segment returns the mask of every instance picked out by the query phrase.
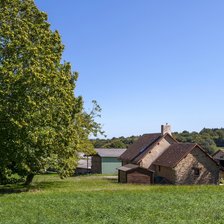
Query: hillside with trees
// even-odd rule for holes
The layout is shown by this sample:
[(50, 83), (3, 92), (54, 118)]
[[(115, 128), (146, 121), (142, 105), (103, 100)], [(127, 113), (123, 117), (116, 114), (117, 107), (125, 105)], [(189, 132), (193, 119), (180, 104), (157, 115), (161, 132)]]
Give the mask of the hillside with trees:
[[(198, 144), (209, 153), (212, 154), (219, 149), (221, 148), (219, 147), (224, 147), (224, 128), (215, 128), (213, 129), (205, 128), (198, 132), (190, 132), (185, 130), (185, 131), (179, 133), (174, 131), (173, 136), (177, 141), (185, 143), (185, 142), (196, 143)], [(96, 139), (92, 140), (92, 142), (95, 148), (126, 148), (136, 140), (137, 140), (139, 136), (135, 136), (125, 137), (121, 136), (123, 137), (119, 137), (110, 139)]]

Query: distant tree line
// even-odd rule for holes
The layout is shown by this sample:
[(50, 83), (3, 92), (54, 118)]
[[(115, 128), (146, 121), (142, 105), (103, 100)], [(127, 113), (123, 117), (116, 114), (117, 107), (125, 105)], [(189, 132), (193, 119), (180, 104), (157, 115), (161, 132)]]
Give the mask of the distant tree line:
[[(174, 131), (173, 136), (177, 141), (181, 142), (185, 142), (196, 143), (198, 144), (205, 150), (209, 153), (212, 154), (219, 149), (221, 148), (219, 147), (224, 147), (224, 128), (217, 128), (211, 129), (207, 128), (203, 128), (200, 132), (190, 132), (185, 130), (185, 131), (179, 133)], [(91, 140), (95, 148), (126, 148), (136, 140), (137, 140), (139, 136), (135, 136), (125, 137), (121, 136), (123, 137), (116, 137), (109, 139), (97, 139)]]
[(91, 140), (94, 146), (94, 148), (126, 148), (131, 144), (138, 139), (139, 136), (135, 136), (125, 137), (121, 136), (123, 137), (114, 137), (110, 139), (99, 139), (99, 138)]
[(187, 142), (196, 143), (198, 144), (205, 150), (209, 153), (212, 154), (216, 151), (220, 149), (220, 147), (224, 147), (224, 128), (219, 128), (221, 129), (216, 128), (212, 129), (207, 128), (203, 128), (199, 133), (195, 132), (192, 132), (184, 131), (180, 133), (175, 132), (173, 135), (176, 140), (180, 142)]

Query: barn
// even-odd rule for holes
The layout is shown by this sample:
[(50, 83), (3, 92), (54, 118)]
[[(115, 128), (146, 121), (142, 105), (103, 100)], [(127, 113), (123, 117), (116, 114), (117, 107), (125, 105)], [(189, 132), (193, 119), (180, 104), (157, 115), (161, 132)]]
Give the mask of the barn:
[(117, 168), (121, 166), (122, 164), (120, 160), (118, 160), (118, 157), (125, 152), (126, 149), (120, 149), (108, 148), (110, 149), (104, 148), (95, 148), (96, 154), (92, 156), (92, 162), (91, 171), (92, 173), (107, 174), (112, 174), (117, 173)]

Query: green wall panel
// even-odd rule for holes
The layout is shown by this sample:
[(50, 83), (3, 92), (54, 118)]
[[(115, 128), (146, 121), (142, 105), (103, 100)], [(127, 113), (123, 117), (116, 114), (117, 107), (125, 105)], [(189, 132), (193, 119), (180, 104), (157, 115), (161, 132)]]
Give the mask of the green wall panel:
[(102, 160), (102, 174), (111, 174), (116, 173), (118, 172), (116, 168), (120, 167), (122, 165), (121, 161), (117, 160), (117, 158), (109, 157), (103, 157)]

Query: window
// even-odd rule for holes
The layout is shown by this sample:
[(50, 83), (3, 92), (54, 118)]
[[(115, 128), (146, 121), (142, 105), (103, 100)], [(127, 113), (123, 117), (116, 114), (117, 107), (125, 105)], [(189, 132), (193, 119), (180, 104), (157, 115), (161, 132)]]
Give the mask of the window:
[(198, 168), (193, 168), (194, 172), (195, 177), (196, 176), (199, 176), (200, 174), (200, 169)]
[(158, 166), (158, 170), (160, 173), (161, 169), (161, 166)]

